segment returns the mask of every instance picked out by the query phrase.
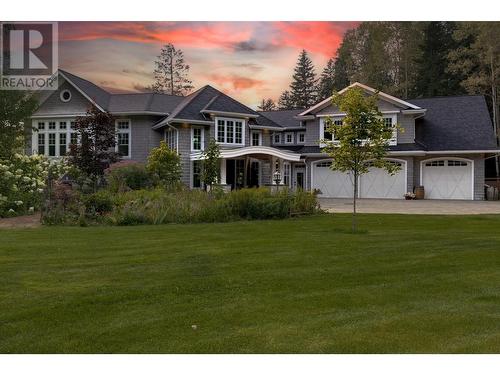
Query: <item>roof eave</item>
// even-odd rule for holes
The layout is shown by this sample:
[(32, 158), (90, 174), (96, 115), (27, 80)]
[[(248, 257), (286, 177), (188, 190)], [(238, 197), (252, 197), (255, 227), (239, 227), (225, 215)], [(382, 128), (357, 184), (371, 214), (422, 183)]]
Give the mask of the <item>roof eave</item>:
[(236, 112), (216, 111), (206, 109), (200, 111), (200, 113), (218, 116), (218, 115), (225, 116), (235, 116), (247, 118), (256, 118), (260, 116), (261, 115), (256, 114), (240, 113)]

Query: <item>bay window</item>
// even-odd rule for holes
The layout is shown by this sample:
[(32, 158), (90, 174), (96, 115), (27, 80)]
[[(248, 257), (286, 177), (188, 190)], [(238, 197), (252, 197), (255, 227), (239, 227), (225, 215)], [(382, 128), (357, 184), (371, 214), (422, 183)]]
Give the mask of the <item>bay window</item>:
[(245, 122), (244, 120), (224, 118), (216, 118), (217, 142), (220, 143), (225, 144), (244, 145), (244, 126)]

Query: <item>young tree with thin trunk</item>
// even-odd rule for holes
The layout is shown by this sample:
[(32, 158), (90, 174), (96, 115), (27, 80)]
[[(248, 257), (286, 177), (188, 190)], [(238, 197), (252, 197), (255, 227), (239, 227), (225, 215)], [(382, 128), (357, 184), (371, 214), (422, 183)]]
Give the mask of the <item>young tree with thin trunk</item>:
[(190, 66), (185, 63), (182, 50), (175, 48), (173, 44), (169, 43), (162, 47), (160, 54), (155, 62), (154, 78), (155, 82), (151, 87), (154, 92), (183, 96), (188, 94), (193, 88), (192, 82), (188, 77)]
[(259, 111), (271, 111), (276, 109), (277, 108), (276, 105), (272, 99), (262, 99), (262, 101), (258, 108)]
[(203, 166), (202, 171), (202, 180), (206, 187), (211, 187), (219, 181), (220, 161), (221, 161), (220, 154), (220, 149), (219, 145), (214, 138), (211, 138), (209, 144), (206, 148), (202, 153)]
[(378, 95), (366, 96), (364, 91), (359, 88), (352, 88), (339, 95), (334, 95), (331, 103), (341, 111), (346, 114), (341, 125), (335, 125), (331, 118), (327, 118), (327, 131), (334, 135), (334, 140), (320, 140), (325, 146), (323, 150), (332, 158), (331, 169), (351, 174), (353, 185), (353, 205), (352, 228), (353, 232), (357, 230), (356, 213), (356, 203), (358, 191), (358, 180), (361, 175), (367, 173), (371, 166), (385, 169), (389, 174), (395, 174), (400, 167), (386, 160), (388, 145), (394, 129), (386, 126), (381, 113), (378, 109)]

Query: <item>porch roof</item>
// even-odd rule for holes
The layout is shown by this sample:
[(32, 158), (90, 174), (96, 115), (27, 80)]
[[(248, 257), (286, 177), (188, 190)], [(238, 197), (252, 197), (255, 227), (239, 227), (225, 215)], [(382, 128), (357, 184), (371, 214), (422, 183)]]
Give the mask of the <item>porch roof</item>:
[[(221, 149), (220, 154), (221, 158), (226, 159), (235, 158), (243, 156), (260, 154), (263, 155), (267, 155), (277, 157), (289, 161), (301, 161), (301, 155), (291, 151), (278, 149), (272, 147), (266, 146), (246, 146), (248, 147), (243, 147), (231, 149)], [(191, 159), (194, 160), (202, 159), (203, 157), (201, 152), (192, 155)]]

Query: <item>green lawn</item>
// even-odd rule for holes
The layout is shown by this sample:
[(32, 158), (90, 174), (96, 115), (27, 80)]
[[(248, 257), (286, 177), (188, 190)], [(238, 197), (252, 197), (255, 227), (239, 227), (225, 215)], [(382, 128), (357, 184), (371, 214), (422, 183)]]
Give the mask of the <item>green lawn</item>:
[(350, 215), (322, 216), (280, 221), (240, 222), (224, 224), (81, 228), (51, 227), (36, 229), (0, 230), (0, 353), (75, 353), (269, 353), (466, 352), (500, 352), (500, 216), (447, 216), (360, 215), (360, 225), (367, 233), (349, 234)]

